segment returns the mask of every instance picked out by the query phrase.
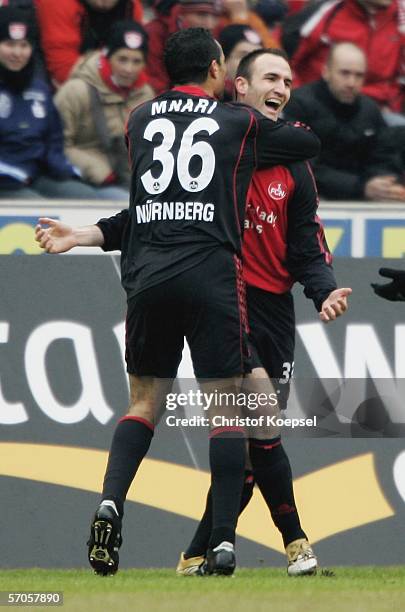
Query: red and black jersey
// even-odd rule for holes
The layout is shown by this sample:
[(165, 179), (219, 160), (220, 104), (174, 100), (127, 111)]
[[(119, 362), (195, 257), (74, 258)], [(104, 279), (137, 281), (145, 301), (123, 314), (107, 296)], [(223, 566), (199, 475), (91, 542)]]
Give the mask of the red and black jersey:
[(315, 306), (320, 309), (322, 303), (337, 286), (331, 264), (332, 258), (327, 245), (322, 225), (317, 214), (318, 197), (312, 171), (308, 163), (294, 163), (287, 166), (279, 166), (255, 172), (249, 193), (243, 247), (244, 276), (247, 284), (279, 295), (290, 290), (296, 280), (305, 286), (305, 295), (314, 300)]
[(225, 104), (207, 96), (202, 89), (195, 87), (177, 87), (136, 108), (131, 114), (127, 129), (127, 138), (132, 174), (129, 214), (122, 241), (122, 283), (129, 297), (147, 288), (165, 281), (201, 263), (214, 249), (223, 248), (240, 255), (247, 193), (254, 169), (311, 157), (318, 153), (319, 141), (309, 130), (282, 123), (274, 123), (248, 107), (233, 103)]

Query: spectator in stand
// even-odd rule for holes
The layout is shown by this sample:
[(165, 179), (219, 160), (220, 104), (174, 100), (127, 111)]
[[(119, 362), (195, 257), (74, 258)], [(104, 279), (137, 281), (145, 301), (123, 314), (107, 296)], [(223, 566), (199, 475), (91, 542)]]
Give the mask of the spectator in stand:
[(145, 26), (149, 37), (149, 48), (147, 70), (151, 85), (158, 94), (168, 89), (171, 85), (163, 61), (163, 54), (166, 42), (170, 35), (181, 29), (192, 27), (202, 27), (212, 31), (216, 29), (222, 9), (221, 0), (180, 0), (177, 4), (176, 0), (158, 0), (154, 2), (155, 18)]
[(237, 69), (241, 59), (253, 51), (263, 47), (261, 39), (258, 33), (249, 27), (242, 24), (232, 24), (224, 28), (221, 32), (218, 40), (223, 50), (225, 58), (226, 74), (224, 97), (224, 101), (232, 100), (234, 92), (234, 81)]
[(262, 41), (264, 47), (272, 48), (276, 48), (280, 47), (278, 41), (272, 36), (266, 23), (259, 13), (250, 8), (248, 0), (223, 0), (223, 16), (218, 27), (217, 34), (219, 34), (223, 28), (231, 24), (240, 24), (247, 25), (258, 33)]
[[(289, 11), (289, 5), (283, 0), (259, 0), (251, 6), (255, 13), (259, 15), (271, 32), (281, 24)], [(305, 4), (301, 1), (301, 7)]]
[(79, 176), (79, 172), (68, 162), (63, 153), (63, 134), (60, 120), (47, 84), (39, 78), (34, 76), (33, 45), (33, 32), (32, 23), (25, 12), (11, 7), (1, 7), (0, 12), (0, 198), (36, 198), (47, 197), (87, 199), (93, 193), (93, 189), (73, 178)]
[(36, 14), (34, 4), (34, 0), (0, 0), (0, 7), (6, 6), (23, 10), (28, 18), (32, 21), (33, 30), (34, 52), (35, 74), (39, 76), (44, 80), (48, 81), (48, 75), (46, 69), (39, 36), (39, 31), (36, 19)]
[(44, 52), (47, 69), (56, 88), (66, 81), (75, 65), (87, 51), (101, 49), (106, 42), (111, 25), (119, 20), (132, 19), (138, 22), (142, 21), (143, 10), (141, 0), (34, 0), (40, 32), (42, 47)]
[(333, 44), (340, 42), (352, 42), (361, 48), (367, 55), (368, 68), (362, 93), (368, 95), (378, 103), (387, 121), (392, 125), (405, 125), (405, 118), (402, 114), (404, 104), (403, 69), (402, 55), (404, 51), (405, 37), (402, 32), (404, 25), (403, 11), (399, 11), (398, 0), (338, 0), (334, 2), (320, 2), (319, 6), (301, 26), (301, 40), (292, 57), (292, 65), (295, 75), (295, 84), (299, 86), (319, 79), (329, 50)]
[(113, 25), (105, 49), (88, 56), (74, 70), (70, 78), (58, 91), (55, 97), (55, 103), (61, 115), (64, 126), (65, 152), (70, 161), (80, 169), (83, 179), (96, 186), (100, 197), (112, 199), (129, 199), (129, 175), (128, 156), (124, 141), (125, 125), (129, 112), (141, 103), (155, 97), (143, 71), (147, 54), (147, 35), (142, 26), (132, 21), (122, 21)]
[(204, 27), (215, 33), (218, 38), (223, 29), (230, 24), (239, 24), (247, 26), (258, 34), (263, 46), (276, 48), (280, 46), (276, 40), (272, 37), (266, 24), (260, 16), (248, 7), (247, 0), (181, 0), (177, 2), (173, 0), (156, 0), (154, 4), (155, 18), (145, 26), (149, 36), (149, 52), (147, 69), (151, 84), (158, 95), (170, 87), (170, 83), (163, 62), (163, 52), (166, 42), (170, 35), (179, 30), (190, 27)]
[(400, 182), (402, 171), (400, 156), (391, 145), (392, 139), (377, 104), (370, 97), (360, 94), (364, 81), (367, 68), (366, 58), (363, 51), (352, 43), (339, 43), (332, 48), (324, 68), (322, 79), (294, 90), (285, 114), (287, 119), (299, 120), (310, 126), (320, 139), (322, 144), (321, 155), (314, 161), (314, 171), (320, 195), (328, 199), (345, 200), (356, 199), (405, 201), (405, 189)]

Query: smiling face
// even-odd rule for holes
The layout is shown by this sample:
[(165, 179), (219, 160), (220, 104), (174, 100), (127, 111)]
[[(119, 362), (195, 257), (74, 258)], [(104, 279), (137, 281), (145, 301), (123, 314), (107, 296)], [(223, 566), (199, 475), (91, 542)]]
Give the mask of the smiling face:
[(292, 83), (292, 76), (291, 69), (287, 61), (283, 57), (268, 53), (264, 53), (255, 58), (249, 69), (250, 77), (246, 78), (240, 76), (236, 78), (235, 84), (238, 100), (250, 105), (259, 111), (268, 118), (276, 121), (282, 110), (288, 102), (290, 98)]
[(14, 72), (18, 72), (24, 68), (28, 63), (32, 54), (32, 45), (26, 40), (15, 40), (7, 39), (0, 42), (0, 62), (6, 69)]

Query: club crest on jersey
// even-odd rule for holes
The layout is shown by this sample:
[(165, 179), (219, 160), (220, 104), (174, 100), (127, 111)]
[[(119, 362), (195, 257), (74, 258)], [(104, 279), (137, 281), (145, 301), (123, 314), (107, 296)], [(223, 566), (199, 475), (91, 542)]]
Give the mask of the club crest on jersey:
[(141, 46), (143, 42), (143, 38), (141, 34), (137, 32), (131, 31), (124, 33), (124, 38), (126, 46), (131, 49), (137, 49)]
[(259, 35), (256, 31), (249, 29), (248, 29), (244, 31), (244, 37), (246, 40), (252, 44), (258, 45), (261, 44), (261, 39)]
[(270, 197), (271, 198), (275, 200), (280, 200), (284, 199), (287, 195), (287, 188), (285, 184), (280, 182), (275, 181), (275, 182), (270, 183), (268, 187), (268, 193)]
[(27, 27), (26, 24), (22, 23), (10, 23), (9, 28), (9, 35), (11, 40), (21, 40), (25, 39), (27, 31)]

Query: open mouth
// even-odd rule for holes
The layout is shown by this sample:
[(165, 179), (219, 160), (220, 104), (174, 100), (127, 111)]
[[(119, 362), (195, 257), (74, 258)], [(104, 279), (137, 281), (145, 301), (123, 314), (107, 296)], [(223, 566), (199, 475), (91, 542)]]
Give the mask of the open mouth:
[(266, 107), (270, 108), (275, 111), (278, 111), (281, 105), (281, 101), (277, 99), (273, 98), (268, 98), (270, 99), (266, 99), (265, 102)]

